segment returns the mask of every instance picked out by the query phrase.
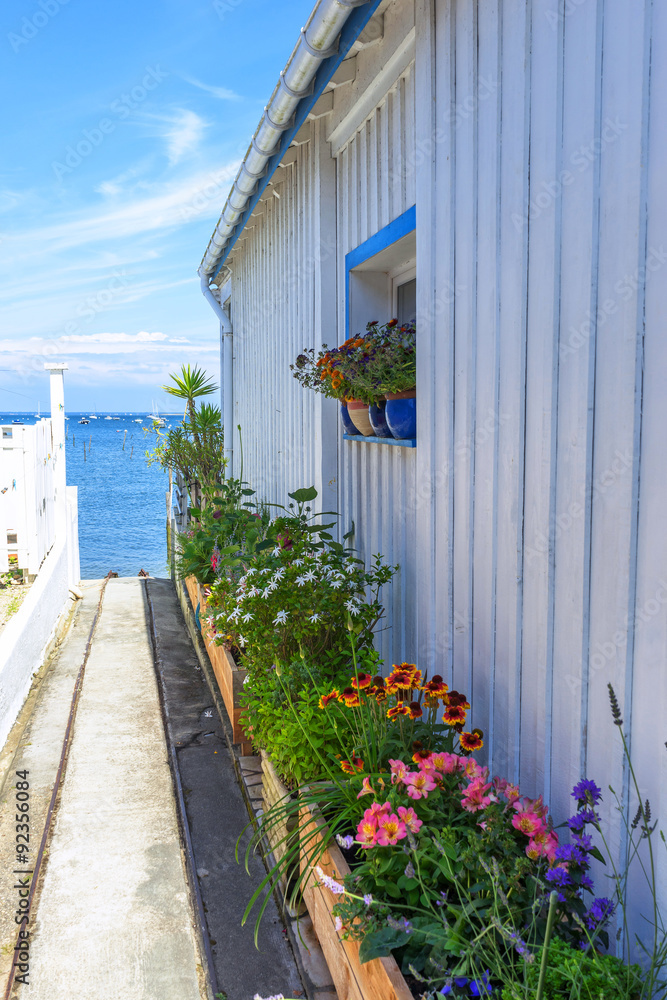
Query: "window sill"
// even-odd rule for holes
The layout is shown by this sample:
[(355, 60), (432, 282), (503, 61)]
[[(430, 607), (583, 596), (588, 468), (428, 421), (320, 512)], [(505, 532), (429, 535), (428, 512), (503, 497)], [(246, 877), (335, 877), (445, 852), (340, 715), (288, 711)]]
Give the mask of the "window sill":
[(373, 436), (353, 435), (343, 434), (343, 439), (349, 441), (360, 443), (388, 445), (393, 446), (412, 448), (416, 448), (416, 439), (405, 439), (381, 438)]

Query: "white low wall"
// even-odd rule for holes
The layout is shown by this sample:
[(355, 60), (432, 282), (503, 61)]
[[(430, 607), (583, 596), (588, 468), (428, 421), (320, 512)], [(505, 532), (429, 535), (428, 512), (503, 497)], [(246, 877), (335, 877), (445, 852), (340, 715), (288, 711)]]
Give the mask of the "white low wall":
[(0, 635), (0, 747), (4, 744), (29, 692), (35, 672), (41, 667), (60, 620), (72, 599), (70, 587), (79, 583), (78, 519), (75, 488), (68, 488), (68, 502), (67, 537), (55, 543), (43, 563), (27, 597)]

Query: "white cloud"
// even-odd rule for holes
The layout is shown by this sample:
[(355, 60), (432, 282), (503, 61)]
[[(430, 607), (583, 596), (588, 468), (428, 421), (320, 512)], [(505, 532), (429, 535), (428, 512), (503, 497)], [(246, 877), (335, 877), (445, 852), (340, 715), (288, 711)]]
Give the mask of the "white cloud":
[(91, 344), (96, 343), (102, 344), (125, 343), (150, 343), (164, 341), (168, 339), (166, 334), (158, 332), (151, 333), (143, 331), (134, 335), (125, 333), (102, 333), (85, 336), (81, 335), (76, 335), (64, 336), (60, 338), (62, 342), (85, 343)]
[[(188, 354), (217, 353), (220, 349), (216, 341), (195, 344), (184, 338), (170, 338), (164, 333), (142, 331), (136, 334), (130, 334), (123, 332), (110, 332), (86, 335), (72, 334), (51, 338), (37, 337), (0, 340), (0, 357), (3, 357), (3, 365), (8, 355), (25, 360), (27, 356), (39, 362), (56, 356), (87, 355), (122, 355), (151, 354), (169, 352), (182, 348), (187, 350)], [(137, 363), (133, 360), (132, 367)]]
[(221, 100), (232, 101), (237, 101), (242, 100), (241, 96), (233, 91), (226, 88), (207, 84), (185, 75), (183, 79), (192, 85), (208, 93)]
[(167, 149), (170, 163), (174, 164), (181, 160), (186, 154), (194, 151), (198, 146), (204, 131), (208, 126), (204, 119), (191, 110), (179, 109), (173, 116), (165, 116), (158, 119), (168, 126), (164, 133), (164, 137), (167, 141)]
[(92, 207), (73, 218), (69, 216), (65, 221), (10, 235), (2, 246), (14, 261), (27, 256), (34, 262), (35, 251), (43, 253), (51, 259), (54, 252), (77, 248), (96, 243), (107, 243), (113, 239), (120, 239), (180, 226), (208, 212), (216, 218), (227, 196), (229, 185), (238, 171), (240, 161), (235, 161), (217, 170), (197, 173), (177, 183), (154, 185), (157, 193), (122, 204), (113, 211), (100, 212)]

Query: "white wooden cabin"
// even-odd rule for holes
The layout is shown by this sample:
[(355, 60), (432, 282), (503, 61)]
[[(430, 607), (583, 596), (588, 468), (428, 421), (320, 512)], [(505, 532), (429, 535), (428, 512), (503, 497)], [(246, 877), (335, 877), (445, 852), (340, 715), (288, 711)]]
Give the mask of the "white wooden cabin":
[[(223, 305), (225, 418), (234, 475), (242, 469), (237, 424), (242, 425), (244, 477), (268, 500), (284, 502), (288, 490), (315, 483), (324, 509), (338, 509), (364, 557), (380, 552), (402, 568), (385, 596), (391, 626), (379, 642), (388, 662), (409, 660), (469, 694), (493, 771), (519, 781), (523, 794), (544, 793), (557, 823), (572, 813), (571, 786), (581, 777), (594, 778), (606, 793), (602, 811), (616, 850), (624, 838), (607, 785), (628, 796), (619, 738), (610, 716), (607, 683), (612, 682), (620, 701), (642, 787), (664, 828), (667, 817), (667, 342), (665, 330), (667, 268), (667, 4), (650, 0), (388, 0), (344, 7), (340, 0), (319, 0), (309, 26), (325, 9), (347, 19), (337, 51), (319, 60), (313, 93), (299, 98), (293, 120), (284, 115), (279, 140), (245, 202), (241, 173), (202, 264), (203, 288)], [(418, 341), (416, 448), (343, 440), (336, 404), (300, 387), (288, 367), (304, 347), (339, 343), (372, 318), (387, 319), (396, 311), (397, 288), (416, 278)], [(660, 898), (667, 901), (667, 854), (659, 866)], [(255, 153), (265, 149), (266, 121), (255, 136)], [(646, 899), (637, 888), (632, 901), (646, 911)]]

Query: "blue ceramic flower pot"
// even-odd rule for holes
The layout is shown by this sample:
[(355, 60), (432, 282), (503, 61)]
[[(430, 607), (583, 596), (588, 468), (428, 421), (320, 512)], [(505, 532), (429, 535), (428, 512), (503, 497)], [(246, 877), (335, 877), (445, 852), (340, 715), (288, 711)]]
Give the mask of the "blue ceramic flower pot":
[(354, 425), (349, 415), (347, 407), (345, 404), (341, 404), (340, 410), (341, 412), (341, 416), (344, 432), (349, 435), (359, 435), (360, 431)]
[(394, 438), (401, 439), (416, 439), (416, 400), (414, 396), (394, 399), (387, 399), (385, 414), (386, 422)]
[(386, 401), (382, 400), (378, 404), (369, 406), (369, 417), (375, 436), (381, 438), (389, 438), (393, 437), (392, 433), (387, 424), (385, 413)]

